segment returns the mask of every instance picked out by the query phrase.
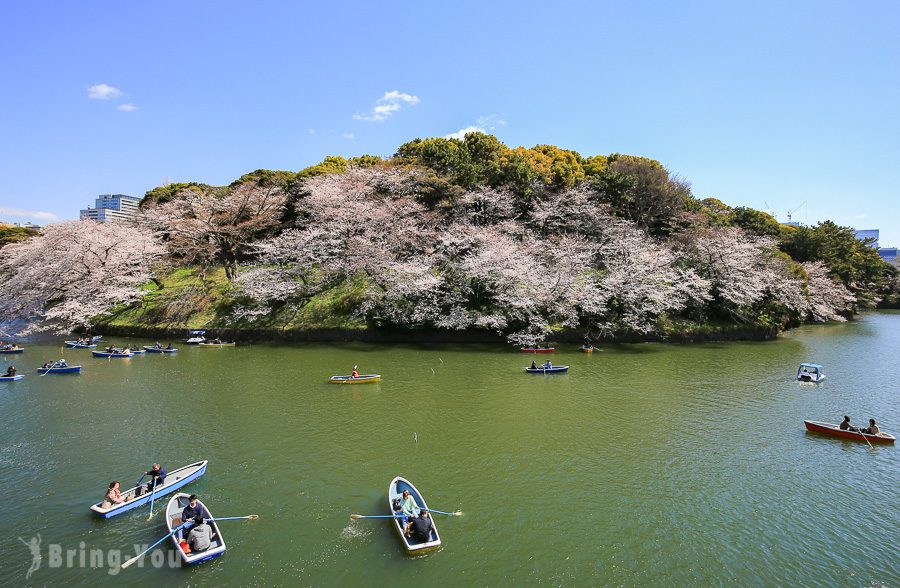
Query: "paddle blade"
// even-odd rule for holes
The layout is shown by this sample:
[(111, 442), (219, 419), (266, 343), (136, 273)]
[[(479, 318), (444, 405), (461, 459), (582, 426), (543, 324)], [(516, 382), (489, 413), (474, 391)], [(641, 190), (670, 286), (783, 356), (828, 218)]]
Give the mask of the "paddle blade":
[(360, 518), (365, 518), (364, 515), (355, 514), (351, 514), (350, 517), (353, 520), (362, 519)]
[(132, 558), (128, 560), (121, 565), (121, 569), (123, 569), (127, 568), (137, 561), (141, 558), (143, 554), (140, 555)]

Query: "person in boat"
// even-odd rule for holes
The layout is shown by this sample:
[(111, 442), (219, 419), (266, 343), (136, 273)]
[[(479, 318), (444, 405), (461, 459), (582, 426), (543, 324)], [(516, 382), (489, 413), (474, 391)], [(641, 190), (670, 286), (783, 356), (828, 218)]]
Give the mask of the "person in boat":
[(42, 369), (48, 369), (54, 365), (54, 362), (45, 362), (42, 366), (41, 370)]
[(355, 365), (351, 373), (351, 378), (355, 379), (359, 377), (359, 372), (357, 371), (357, 367), (359, 367)]
[(61, 358), (57, 363), (56, 361), (56, 367), (59, 367), (64, 368), (69, 367), (66, 361), (66, 360)]
[(880, 431), (879, 427), (878, 427), (874, 418), (869, 418), (869, 427), (861, 430), (861, 432), (866, 434), (873, 435), (879, 435)]
[(130, 347), (127, 344), (121, 351), (122, 354), (127, 354), (131, 353)]
[(211, 526), (207, 524), (202, 515), (197, 515), (193, 520), (194, 524), (188, 535), (187, 541), (190, 547), (193, 552), (201, 552), (206, 551), (210, 547), (214, 534)]
[(411, 538), (419, 542), (426, 542), (430, 540), (431, 533), (433, 529), (433, 522), (427, 510), (422, 509), (417, 517), (410, 521), (407, 526), (405, 532), (406, 536)]
[(198, 502), (196, 494), (192, 494), (189, 498), (189, 504), (182, 510), (182, 522), (186, 522), (194, 520), (198, 516), (202, 517), (204, 513), (202, 507)]
[(105, 353), (114, 353), (114, 351), (115, 351), (113, 346), (108, 346), (105, 351), (107, 352)]
[(161, 343), (157, 341), (155, 344), (155, 347), (158, 349), (162, 349), (162, 347)]
[(400, 502), (401, 508), (401, 512), (410, 519), (414, 518), (418, 509), (417, 505), (409, 490), (403, 490), (402, 497)]
[(120, 485), (119, 481), (113, 481), (108, 485), (108, 490), (101, 505), (101, 508), (107, 509), (119, 504), (121, 504), (131, 499), (130, 495), (123, 498), (119, 489)]
[(553, 367), (551, 362), (549, 361), (547, 361), (542, 367), (545, 369), (550, 369)]
[(538, 369), (536, 363), (534, 359), (531, 364), (530, 369)]
[(173, 348), (171, 342), (169, 342), (165, 349), (170, 350)]
[(858, 432), (859, 430), (858, 428), (850, 424), (850, 417), (845, 415), (844, 420), (840, 423), (839, 427), (841, 430), (845, 430), (854, 432)]
[(17, 370), (15, 366), (11, 365), (10, 365), (4, 375), (4, 377), (15, 377), (16, 375)]
[(402, 512), (401, 499), (399, 498), (394, 499), (392, 504), (393, 508), (393, 515), (404, 530), (404, 532), (410, 520), (410, 518)]
[(161, 486), (165, 483), (165, 479), (167, 475), (166, 470), (157, 463), (155, 463), (150, 470), (144, 472), (144, 476), (150, 476), (150, 481), (147, 483), (146, 492), (153, 492), (154, 482), (155, 479), (157, 488)]

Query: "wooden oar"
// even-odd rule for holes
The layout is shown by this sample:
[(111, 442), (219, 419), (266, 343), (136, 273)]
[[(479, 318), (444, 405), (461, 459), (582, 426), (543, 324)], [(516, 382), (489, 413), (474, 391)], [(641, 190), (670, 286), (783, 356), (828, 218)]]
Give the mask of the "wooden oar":
[(463, 511), (447, 512), (441, 511), (428, 508), (426, 509), (428, 512), (435, 513), (450, 516), (463, 516)]
[(153, 486), (150, 499), (150, 513), (147, 520), (151, 520), (153, 516), (154, 501), (156, 484), (158, 479), (155, 475), (153, 478)]
[(260, 516), (256, 514), (251, 514), (251, 515), (232, 517), (208, 518), (204, 519), (205, 522), (209, 522), (213, 521), (220, 522), (218, 521), (239, 520), (257, 520)]
[(874, 447), (868, 439), (865, 433), (864, 433), (860, 430), (858, 430), (859, 433), (864, 439), (869, 446), (870, 448), (874, 450)]
[(164, 541), (176, 533), (189, 523), (185, 523), (180, 525), (174, 529), (152, 545), (142, 552), (136, 556), (128, 560), (122, 564), (121, 569), (127, 568), (137, 561), (147, 553)]
[(350, 517), (354, 520), (360, 519), (377, 518), (404, 518), (409, 515), (367, 515), (351, 514)]

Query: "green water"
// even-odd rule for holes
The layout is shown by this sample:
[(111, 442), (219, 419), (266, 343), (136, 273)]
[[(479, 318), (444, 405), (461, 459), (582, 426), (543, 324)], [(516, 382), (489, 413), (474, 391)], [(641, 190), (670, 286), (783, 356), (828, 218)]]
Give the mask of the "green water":
[[(27, 378), (0, 387), (0, 585), (135, 586), (432, 586), (711, 585), (896, 586), (900, 581), (897, 542), (900, 517), (900, 447), (867, 445), (806, 433), (803, 418), (836, 422), (846, 412), (858, 423), (874, 415), (885, 430), (900, 433), (897, 387), (900, 314), (877, 313), (848, 324), (804, 328), (769, 343), (606, 346), (592, 355), (578, 353), (575, 345), (552, 356), (554, 363), (572, 365), (569, 375), (535, 376), (520, 373), (532, 356), (497, 347), (330, 345), (251, 345), (224, 350), (186, 347), (174, 356), (147, 355), (126, 360), (94, 360), (86, 350), (66, 350), (67, 360), (85, 365), (82, 375), (38, 377), (32, 370), (61, 352), (56, 344), (32, 344), (22, 356), (2, 356), (0, 368), (13, 361)], [(109, 567), (49, 567), (48, 544), (76, 550), (125, 550), (123, 560), (164, 534), (164, 498), (149, 523), (147, 507), (107, 520), (92, 519), (88, 509), (113, 478), (129, 487), (154, 460), (173, 468), (199, 459), (209, 459), (208, 475), (189, 486), (219, 517), (259, 513), (259, 521), (222, 523), (228, 551), (222, 558), (188, 569), (133, 567), (111, 576)], [(417, 484), (433, 509), (465, 512), (461, 518), (436, 517), (444, 543), (442, 550), (415, 558), (407, 556), (385, 520), (350, 521), (350, 513), (384, 514), (388, 482), (399, 474)], [(325, 383), (330, 374), (347, 373), (353, 365), (385, 376), (377, 385), (336, 386)], [(807, 359), (825, 364), (829, 378), (820, 385), (795, 382), (796, 365)], [(41, 534), (42, 566), (26, 581), (31, 556), (22, 541)]]

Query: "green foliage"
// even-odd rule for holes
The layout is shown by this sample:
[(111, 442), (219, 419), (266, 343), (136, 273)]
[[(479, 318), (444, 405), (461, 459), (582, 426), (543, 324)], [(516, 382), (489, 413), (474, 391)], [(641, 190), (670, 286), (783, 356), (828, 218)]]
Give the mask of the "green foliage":
[(0, 223), (0, 249), (7, 244), (27, 239), (39, 233), (36, 229), (21, 227)]
[(183, 190), (189, 189), (198, 192), (204, 192), (212, 187), (201, 183), (189, 182), (187, 183), (172, 183), (154, 188), (146, 192), (139, 205), (142, 208), (151, 203), (163, 204), (173, 199), (177, 194)]
[(254, 184), (261, 187), (267, 187), (276, 186), (288, 189), (295, 181), (297, 177), (296, 173), (288, 171), (276, 171), (259, 169), (252, 172), (245, 174), (230, 184), (230, 187), (235, 187), (246, 184)]
[(327, 156), (321, 163), (308, 167), (298, 172), (297, 177), (300, 178), (310, 177), (335, 173), (345, 173), (348, 168), (348, 160), (339, 156)]
[(555, 188), (567, 188), (573, 186), (585, 177), (585, 172), (582, 164), (583, 158), (575, 151), (562, 149), (551, 145), (537, 145), (532, 150), (546, 156), (550, 159), (549, 166), (549, 172), (545, 179), (546, 183)]
[(596, 176), (603, 172), (607, 168), (609, 161), (609, 157), (602, 155), (595, 155), (584, 159), (582, 166), (586, 177)]
[(374, 155), (363, 155), (361, 156), (353, 157), (348, 160), (348, 164), (359, 168), (368, 168), (383, 164), (384, 160), (380, 156)]
[(770, 214), (746, 207), (737, 207), (732, 210), (728, 217), (729, 224), (740, 227), (754, 234), (765, 236), (779, 237), (782, 232), (782, 225)]
[(629, 219), (654, 235), (667, 236), (686, 225), (686, 213), (698, 210), (698, 202), (693, 198), (688, 183), (672, 175), (657, 161), (640, 157), (614, 154), (609, 157), (609, 166), (591, 179), (600, 200), (610, 205), (613, 214)]
[(813, 227), (791, 227), (784, 231), (780, 247), (794, 259), (799, 262), (812, 261), (822, 261), (830, 268), (832, 277), (836, 278), (858, 295), (862, 295), (864, 304), (872, 301), (865, 299), (868, 294), (881, 289), (889, 279), (889, 269), (870, 242), (859, 241), (852, 228), (839, 226), (831, 221), (825, 221)]

